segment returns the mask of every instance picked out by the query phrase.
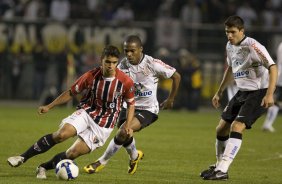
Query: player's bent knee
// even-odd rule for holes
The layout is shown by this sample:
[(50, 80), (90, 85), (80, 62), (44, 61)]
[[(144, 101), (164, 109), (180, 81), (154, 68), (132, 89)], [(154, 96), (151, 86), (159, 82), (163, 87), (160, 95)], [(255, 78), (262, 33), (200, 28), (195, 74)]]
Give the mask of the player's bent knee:
[(68, 137), (68, 134), (63, 132), (55, 132), (53, 135), (54, 140), (57, 144), (58, 143), (65, 141)]
[(120, 143), (123, 143), (127, 141), (128, 139), (129, 137), (130, 139), (130, 135), (128, 135), (126, 131), (123, 129), (119, 129), (119, 131), (117, 133), (116, 138), (115, 136), (116, 140)]
[(67, 158), (72, 159), (72, 160), (80, 156), (81, 154), (79, 150), (75, 148), (70, 148), (72, 149), (68, 149), (66, 152), (66, 154)]

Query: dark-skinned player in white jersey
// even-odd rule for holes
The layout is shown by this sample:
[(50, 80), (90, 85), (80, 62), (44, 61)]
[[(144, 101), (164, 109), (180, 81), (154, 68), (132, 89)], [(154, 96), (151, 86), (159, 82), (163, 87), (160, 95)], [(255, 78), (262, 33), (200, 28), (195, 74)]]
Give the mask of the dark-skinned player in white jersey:
[(274, 104), (274, 94), (277, 78), (277, 67), (264, 46), (252, 38), (245, 36), (243, 19), (238, 16), (230, 16), (225, 22), (225, 32), (228, 39), (226, 47), (227, 58), (226, 59), (228, 65), (220, 85), (212, 100), (212, 104), (217, 109), (220, 105), (220, 101), (223, 92), (231, 81), (234, 79), (239, 90), (231, 100), (229, 101), (222, 114), (218, 125), (216, 128), (216, 145), (215, 143), (217, 163), (200, 173), (200, 175), (204, 180), (228, 180), (228, 169), (235, 157), (241, 147), (243, 130), (250, 129), (259, 117), (270, 107)]
[(131, 78), (126, 75), (121, 71), (117, 69), (120, 53), (117, 47), (113, 46), (108, 46), (104, 48), (101, 57), (101, 66), (87, 72), (80, 77), (69, 89), (64, 92), (49, 104), (38, 108), (38, 113), (42, 114), (46, 113), (55, 106), (66, 103), (76, 95), (81, 93), (84, 94), (76, 111), (73, 114), (62, 120), (60, 127), (56, 132), (43, 136), (21, 155), (17, 156), (9, 157), (7, 161), (12, 167), (17, 167), (36, 155), (41, 154), (47, 151), (55, 145), (64, 141), (71, 137), (77, 136), (77, 140), (73, 144), (68, 150), (57, 154), (49, 161), (39, 165), (36, 170), (36, 177), (39, 179), (47, 179), (46, 171), (54, 168), (59, 161), (63, 159), (74, 159), (80, 156), (88, 153), (104, 145), (107, 139), (114, 128), (123, 102), (124, 102), (128, 105), (127, 118), (123, 127), (124, 134), (132, 134), (132, 130), (129, 128), (134, 115), (134, 84)]
[[(126, 38), (123, 45), (125, 56), (117, 67), (120, 69), (133, 79), (135, 86), (135, 117), (134, 117), (130, 128), (135, 132), (139, 131), (155, 122), (158, 118), (159, 106), (157, 99), (157, 89), (159, 77), (168, 78), (172, 79), (172, 83), (171, 90), (166, 100), (159, 105), (163, 109), (167, 109), (172, 108), (178, 90), (180, 79), (180, 74), (172, 67), (157, 59), (143, 53), (143, 49), (141, 39), (135, 35), (131, 35)], [(109, 160), (121, 147), (125, 148), (130, 158), (129, 162), (128, 173), (133, 175), (136, 171), (138, 163), (144, 156), (142, 151), (136, 149), (135, 140), (132, 136), (130, 137), (120, 128), (115, 137), (112, 139), (103, 155), (96, 161), (84, 167), (85, 171), (90, 174), (99, 172), (106, 165)], [(123, 123), (125, 119), (124, 113), (121, 113), (120, 117), (119, 124)]]

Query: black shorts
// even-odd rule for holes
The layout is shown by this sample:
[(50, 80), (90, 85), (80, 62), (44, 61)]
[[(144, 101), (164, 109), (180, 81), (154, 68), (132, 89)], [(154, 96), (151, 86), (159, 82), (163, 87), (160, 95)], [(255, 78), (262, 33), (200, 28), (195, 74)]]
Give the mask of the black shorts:
[[(148, 126), (154, 122), (158, 119), (158, 115), (146, 110), (135, 110), (135, 117), (138, 119), (141, 124), (141, 128), (140, 130)], [(125, 121), (126, 119), (126, 110), (127, 109), (123, 108), (122, 109), (119, 116), (117, 124), (118, 129)]]
[(262, 114), (266, 112), (267, 109), (261, 106), (261, 104), (262, 100), (266, 93), (267, 89), (260, 89), (262, 90), (250, 91), (238, 91), (235, 95), (229, 102), (223, 111), (222, 116), (221, 114), (222, 119), (231, 124), (234, 120), (241, 122), (242, 122), (246, 125), (246, 129), (250, 129), (251, 127), (255, 122)]

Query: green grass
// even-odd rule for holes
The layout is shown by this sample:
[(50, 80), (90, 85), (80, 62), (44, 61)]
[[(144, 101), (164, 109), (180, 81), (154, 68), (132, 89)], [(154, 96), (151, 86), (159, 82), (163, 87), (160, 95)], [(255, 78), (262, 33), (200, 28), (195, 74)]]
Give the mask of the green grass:
[[(128, 157), (125, 150), (120, 150), (111, 160), (101, 173), (89, 175), (82, 171), (83, 166), (93, 161), (99, 157), (105, 149), (110, 139), (108, 141), (105, 146), (91, 153), (78, 158), (76, 161), (81, 170), (79, 177), (75, 180), (67, 183), (92, 183), (115, 184), (179, 184), (216, 183), (216, 181), (203, 181), (199, 176), (200, 171), (207, 168), (208, 165), (214, 163), (215, 159), (214, 143), (215, 139), (215, 127), (219, 119), (219, 111), (208, 111), (195, 113), (183, 111), (164, 111), (160, 113), (159, 120), (151, 126), (134, 135), (137, 143), (137, 148), (143, 150), (145, 157), (141, 162), (136, 173), (132, 176), (127, 174)], [(4, 107), (0, 107), (0, 133), (1, 137), (0, 146), (0, 183), (6, 184), (39, 183), (65, 183), (67, 182), (57, 180), (53, 171), (49, 171), (47, 177), (47, 181), (38, 181), (35, 177), (35, 169), (40, 163), (50, 159), (56, 153), (66, 150), (72, 143), (75, 139), (73, 138), (61, 144), (56, 146), (47, 152), (33, 158), (18, 168), (12, 168), (6, 163), (6, 159), (10, 156), (20, 154), (35, 142), (41, 136), (56, 130), (61, 120), (73, 111), (73, 109), (57, 108), (42, 116), (38, 116), (36, 112), (36, 108)], [(281, 143), (282, 133), (282, 117), (279, 115), (275, 125), (277, 131), (273, 134), (262, 132), (260, 128), (264, 117), (258, 120), (252, 130), (248, 130), (244, 133), (242, 147), (230, 168), (229, 173), (230, 179), (225, 183), (256, 184), (270, 184), (281, 183), (282, 157)]]

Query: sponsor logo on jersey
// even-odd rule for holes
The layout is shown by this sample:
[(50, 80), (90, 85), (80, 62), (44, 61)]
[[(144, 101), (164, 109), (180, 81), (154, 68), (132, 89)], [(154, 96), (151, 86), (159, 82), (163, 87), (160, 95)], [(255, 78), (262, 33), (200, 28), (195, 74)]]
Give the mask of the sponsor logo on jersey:
[(244, 78), (248, 76), (249, 76), (249, 71), (240, 71), (238, 72), (237, 72), (233, 74), (235, 79), (240, 78)]
[(94, 136), (93, 141), (94, 144), (98, 144), (100, 142), (98, 138), (96, 137), (98, 136)]
[(143, 97), (147, 97), (152, 96), (152, 91), (147, 91), (141, 92), (137, 91), (136, 93), (135, 91), (135, 96)]
[(135, 89), (135, 96), (138, 97), (147, 97), (152, 96), (153, 92), (151, 91), (144, 91), (144, 87), (145, 88), (143, 84), (139, 83), (134, 83)]

